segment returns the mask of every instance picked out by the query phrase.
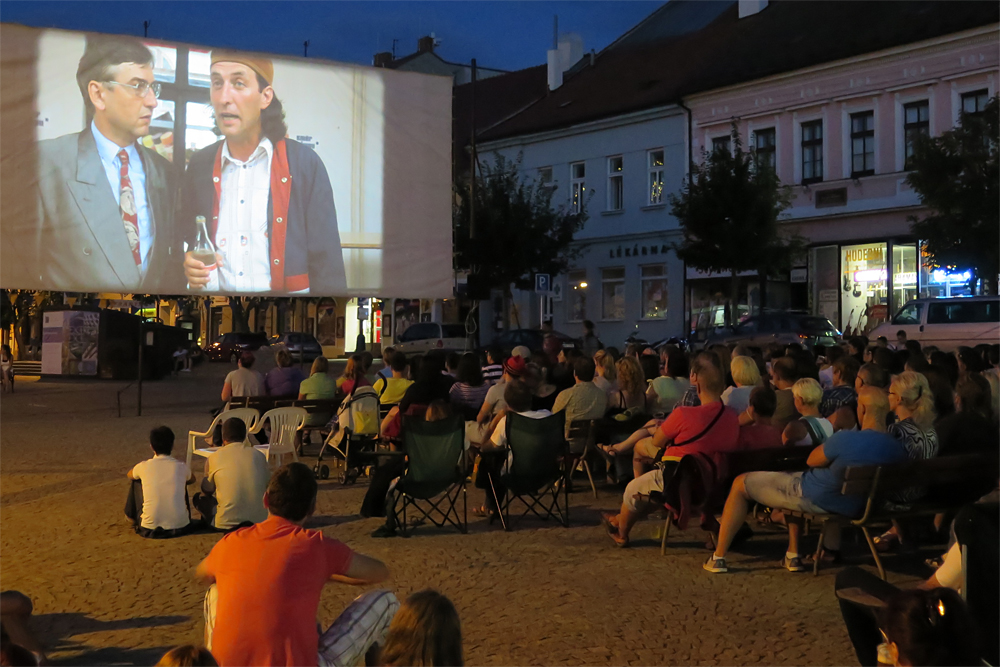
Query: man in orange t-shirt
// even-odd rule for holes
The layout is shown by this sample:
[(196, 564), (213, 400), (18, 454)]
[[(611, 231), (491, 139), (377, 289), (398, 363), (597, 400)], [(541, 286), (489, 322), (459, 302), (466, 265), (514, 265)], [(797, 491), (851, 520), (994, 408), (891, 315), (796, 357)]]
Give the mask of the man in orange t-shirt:
[(252, 665), (312, 666), (317, 665), (353, 665), (383, 642), (399, 602), (390, 591), (373, 591), (356, 598), (321, 636), (318, 631), (316, 616), (322, 588), (330, 580), (358, 586), (387, 580), (390, 572), (381, 561), (356, 553), (342, 543), (316, 531), (303, 528), (304, 521), (315, 511), (317, 486), (312, 470), (298, 462), (281, 467), (273, 474), (263, 499), (269, 518), (253, 526), (240, 529), (223, 537), (196, 569), (196, 578), (212, 584), (205, 598), (205, 643), (222, 667)]

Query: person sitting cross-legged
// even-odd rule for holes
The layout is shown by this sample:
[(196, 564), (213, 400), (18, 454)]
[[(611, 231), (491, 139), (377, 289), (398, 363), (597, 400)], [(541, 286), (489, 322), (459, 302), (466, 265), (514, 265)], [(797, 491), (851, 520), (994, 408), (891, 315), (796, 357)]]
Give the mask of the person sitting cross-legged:
[(240, 418), (231, 418), (223, 422), (222, 430), (224, 446), (208, 457), (201, 486), (202, 493), (196, 494), (193, 503), (201, 513), (205, 523), (219, 530), (227, 531), (241, 526), (265, 521), (267, 513), (262, 500), (270, 477), (267, 460), (264, 454), (246, 442), (246, 425)]
[(126, 516), (132, 520), (136, 532), (144, 537), (164, 538), (182, 535), (189, 529), (190, 517), (186, 493), (186, 485), (193, 484), (195, 477), (186, 464), (172, 456), (174, 435), (170, 427), (160, 426), (150, 431), (149, 440), (154, 457), (137, 464), (126, 475), (132, 481), (125, 509)]
[(650, 494), (663, 492), (666, 480), (673, 474), (681, 457), (687, 454), (728, 452), (737, 449), (739, 430), (737, 414), (721, 402), (721, 395), (725, 387), (724, 376), (716, 365), (705, 363), (697, 366), (692, 376), (698, 391), (700, 405), (696, 407), (676, 407), (654, 436), (637, 444), (635, 450), (656, 452), (652, 458), (664, 460), (664, 466), (637, 476), (625, 489), (622, 507), (618, 514), (605, 513), (601, 519), (613, 541), (620, 547), (627, 546), (630, 531), (637, 520), (651, 509)]
[(196, 568), (195, 577), (210, 586), (204, 601), (205, 645), (223, 667), (253, 665), (313, 666), (318, 665), (357, 665), (368, 655), (374, 658), (379, 646), (383, 644), (399, 602), (390, 591), (379, 590), (366, 592), (349, 605), (325, 632), (319, 633), (316, 616), (323, 587), (331, 581), (352, 585), (367, 585), (387, 580), (390, 571), (382, 562), (355, 552), (341, 542), (302, 525), (316, 510), (317, 484), (313, 473), (306, 465), (295, 461), (278, 469), (272, 476), (263, 499), (269, 515), (264, 522), (235, 531), (223, 537)]
[[(859, 495), (841, 495), (843, 470), (849, 466), (886, 465), (906, 460), (906, 454), (901, 444), (886, 433), (885, 418), (889, 408), (888, 399), (885, 393), (873, 387), (864, 387), (859, 394), (858, 417), (863, 430), (837, 432), (812, 451), (807, 461), (809, 469), (803, 472), (779, 472), (759, 471), (742, 474), (735, 479), (724, 508), (716, 550), (704, 565), (704, 569), (714, 573), (727, 572), (726, 554), (735, 536), (755, 502), (771, 508), (822, 514), (839, 514), (851, 517), (860, 515), (864, 508), (865, 498)], [(802, 526), (801, 520), (786, 515), (789, 537), (788, 548), (783, 560), (783, 566), (790, 571), (797, 572), (806, 570), (799, 552), (799, 544)], [(839, 556), (839, 531), (833, 526), (826, 534), (824, 549), (831, 558)]]

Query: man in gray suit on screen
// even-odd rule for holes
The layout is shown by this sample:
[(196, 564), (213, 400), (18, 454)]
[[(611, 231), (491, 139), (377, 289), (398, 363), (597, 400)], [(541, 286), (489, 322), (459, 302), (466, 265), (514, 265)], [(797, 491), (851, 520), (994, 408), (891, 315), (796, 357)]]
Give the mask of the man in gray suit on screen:
[(77, 81), (87, 108), (88, 123), (83, 131), (38, 143), (38, 195), (39, 217), (35, 245), (38, 279), (47, 289), (71, 291), (102, 291), (132, 293), (170, 293), (178, 291), (184, 280), (176, 262), (172, 227), (173, 191), (170, 182), (170, 162), (136, 141), (149, 133), (153, 111), (158, 103), (159, 85), (154, 79), (151, 52), (140, 41), (127, 37), (90, 35), (77, 71)]

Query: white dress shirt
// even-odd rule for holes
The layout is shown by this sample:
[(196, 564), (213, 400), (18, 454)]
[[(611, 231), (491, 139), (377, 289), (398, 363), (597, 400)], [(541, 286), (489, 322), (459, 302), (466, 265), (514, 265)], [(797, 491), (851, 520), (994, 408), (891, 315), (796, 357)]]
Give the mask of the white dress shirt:
[(219, 205), (219, 216), (215, 239), (216, 249), (223, 256), (224, 264), (219, 270), (220, 290), (234, 292), (257, 292), (270, 290), (270, 269), (268, 227), (268, 203), (270, 195), (270, 176), (273, 145), (265, 136), (248, 160), (242, 162), (231, 155), (226, 141), (222, 149), (221, 193)]
[[(144, 277), (149, 265), (150, 252), (154, 238), (154, 230), (147, 199), (144, 168), (138, 151), (134, 143), (124, 148), (129, 158), (128, 173), (137, 209), (137, 222), (139, 234), (141, 264), (141, 273)], [(120, 205), (121, 178), (120, 174), (121, 162), (118, 155), (122, 148), (104, 136), (92, 120), (91, 129), (103, 167), (111, 187), (116, 203)], [(125, 234), (123, 221), (122, 233)]]

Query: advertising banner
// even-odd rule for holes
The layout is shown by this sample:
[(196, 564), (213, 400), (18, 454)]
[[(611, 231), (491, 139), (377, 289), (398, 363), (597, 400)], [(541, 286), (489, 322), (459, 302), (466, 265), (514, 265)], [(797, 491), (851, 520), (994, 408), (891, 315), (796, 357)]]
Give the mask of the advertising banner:
[(2, 23), (0, 30), (2, 190), (0, 285), (5, 288), (149, 294), (290, 295), (334, 296), (406, 294), (424, 298), (451, 297), (451, 78), (101, 34), (36, 29)]
[(82, 375), (93, 376), (97, 374), (100, 313), (91, 311), (59, 311), (43, 313), (42, 374), (81, 376)]

